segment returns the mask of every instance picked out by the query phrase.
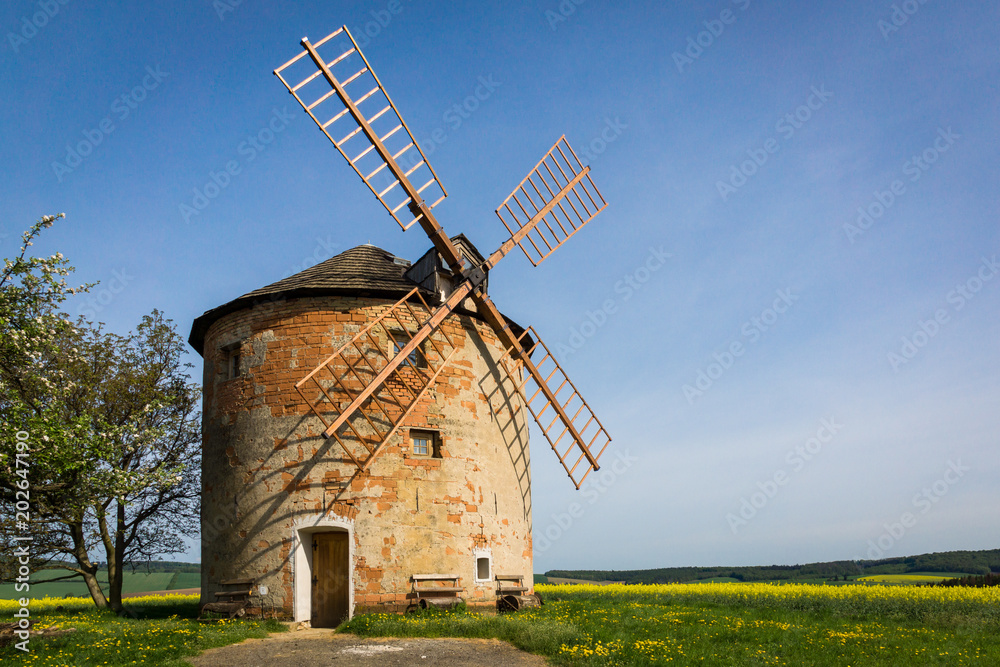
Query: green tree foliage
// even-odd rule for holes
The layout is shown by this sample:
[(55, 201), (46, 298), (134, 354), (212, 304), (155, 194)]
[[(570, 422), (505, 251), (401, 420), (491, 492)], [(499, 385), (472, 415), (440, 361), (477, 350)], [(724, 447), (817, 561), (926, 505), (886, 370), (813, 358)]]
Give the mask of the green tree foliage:
[(950, 579), (934, 584), (929, 584), (933, 586), (952, 587), (989, 587), (1000, 586), (1000, 574), (988, 574), (981, 576), (973, 576)]
[[(26, 431), (30, 448), (30, 501), (33, 567), (65, 568), (71, 577), (82, 577), (96, 605), (121, 611), (122, 574), (126, 563), (138, 563), (184, 550), (183, 537), (196, 535), (200, 460), (199, 389), (188, 377), (181, 359), (185, 345), (170, 321), (155, 309), (130, 333), (119, 336), (83, 319), (73, 324), (58, 309), (63, 300), (82, 288), (67, 288), (65, 278), (72, 270), (60, 253), (45, 259), (28, 257), (28, 246), (57, 217), (48, 215), (25, 233), (19, 258), (6, 261), (0, 291), (0, 415), (5, 433), (0, 449), (0, 525), (5, 548), (19, 531), (12, 517), (18, 479), (13, 461), (14, 432)], [(100, 567), (107, 568), (108, 591), (103, 591), (96, 575)]]

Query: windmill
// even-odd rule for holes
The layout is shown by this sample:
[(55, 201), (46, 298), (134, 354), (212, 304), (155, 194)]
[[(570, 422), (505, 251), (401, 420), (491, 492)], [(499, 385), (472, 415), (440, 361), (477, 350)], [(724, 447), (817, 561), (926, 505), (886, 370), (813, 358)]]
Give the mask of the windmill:
[[(349, 30), (344, 26), (314, 43), (302, 38), (303, 51), (273, 71), (404, 232), (419, 224), (451, 274), (449, 289), (441, 291), (439, 303), (429, 305), (417, 288), (351, 338), (294, 385), (298, 393), (324, 425), (323, 437), (335, 440), (360, 473), (367, 469), (449, 362), (447, 337), (435, 336), (445, 318), (469, 300), (506, 349), (502, 365), (577, 490), (593, 470), (612, 439), (533, 328), (516, 333), (483, 288), (489, 271), (517, 246), (535, 267), (608, 206), (585, 167), (562, 135), (495, 211), (511, 237), (485, 259), (463, 251), (444, 231), (433, 211), (447, 196), (447, 191)], [(390, 351), (369, 343), (376, 332), (398, 337), (391, 327), (403, 317), (419, 323), (414, 332), (402, 326), (403, 335)], [(352, 388), (345, 378), (360, 379), (359, 367), (366, 373), (362, 389)]]

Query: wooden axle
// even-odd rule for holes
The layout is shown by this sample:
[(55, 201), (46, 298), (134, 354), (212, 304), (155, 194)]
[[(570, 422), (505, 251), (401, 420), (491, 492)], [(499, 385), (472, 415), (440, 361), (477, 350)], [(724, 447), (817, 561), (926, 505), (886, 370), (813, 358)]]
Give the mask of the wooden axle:
[(500, 597), (497, 603), (497, 608), (499, 612), (512, 612), (527, 608), (536, 608), (541, 606), (540, 598), (534, 595), (520, 595), (508, 594)]

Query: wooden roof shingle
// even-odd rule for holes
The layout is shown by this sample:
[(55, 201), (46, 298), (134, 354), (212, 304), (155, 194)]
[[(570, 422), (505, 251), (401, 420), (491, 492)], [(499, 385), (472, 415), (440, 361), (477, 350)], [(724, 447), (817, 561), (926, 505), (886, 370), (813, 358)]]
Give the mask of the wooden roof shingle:
[[(406, 260), (400, 261), (389, 252), (369, 244), (355, 247), (293, 275), (245, 294), (227, 303), (207, 311), (194, 320), (188, 342), (199, 354), (203, 354), (204, 338), (210, 326), (224, 315), (240, 310), (289, 298), (330, 295), (370, 296), (399, 299), (418, 285), (404, 276), (410, 265)], [(482, 262), (482, 256), (463, 234), (453, 239), (473, 261)], [(432, 306), (439, 302), (439, 296), (422, 289), (428, 303)], [(523, 330), (515, 323), (508, 320), (518, 334)], [(477, 316), (460, 309), (462, 313)]]
[(409, 263), (397, 263), (394, 255), (373, 245), (363, 245), (355, 247), (293, 275), (245, 294), (225, 304), (209, 310), (194, 320), (188, 342), (199, 354), (203, 353), (204, 338), (210, 325), (226, 314), (256, 305), (294, 297), (345, 294), (356, 296), (381, 296), (398, 298), (412, 290), (416, 285), (403, 276)]

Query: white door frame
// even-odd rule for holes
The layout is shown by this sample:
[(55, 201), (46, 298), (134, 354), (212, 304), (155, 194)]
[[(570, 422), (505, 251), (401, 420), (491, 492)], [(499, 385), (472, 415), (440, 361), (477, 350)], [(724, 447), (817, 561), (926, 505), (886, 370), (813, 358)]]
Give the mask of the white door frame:
[(293, 545), (292, 569), (293, 573), (293, 616), (295, 623), (311, 620), (311, 582), (313, 574), (311, 540), (313, 533), (334, 532), (346, 532), (348, 536), (349, 555), (348, 562), (348, 586), (349, 594), (348, 619), (353, 617), (355, 608), (353, 571), (355, 559), (354, 530), (353, 521), (332, 515), (326, 516), (321, 515), (300, 520), (294, 524), (292, 533)]

